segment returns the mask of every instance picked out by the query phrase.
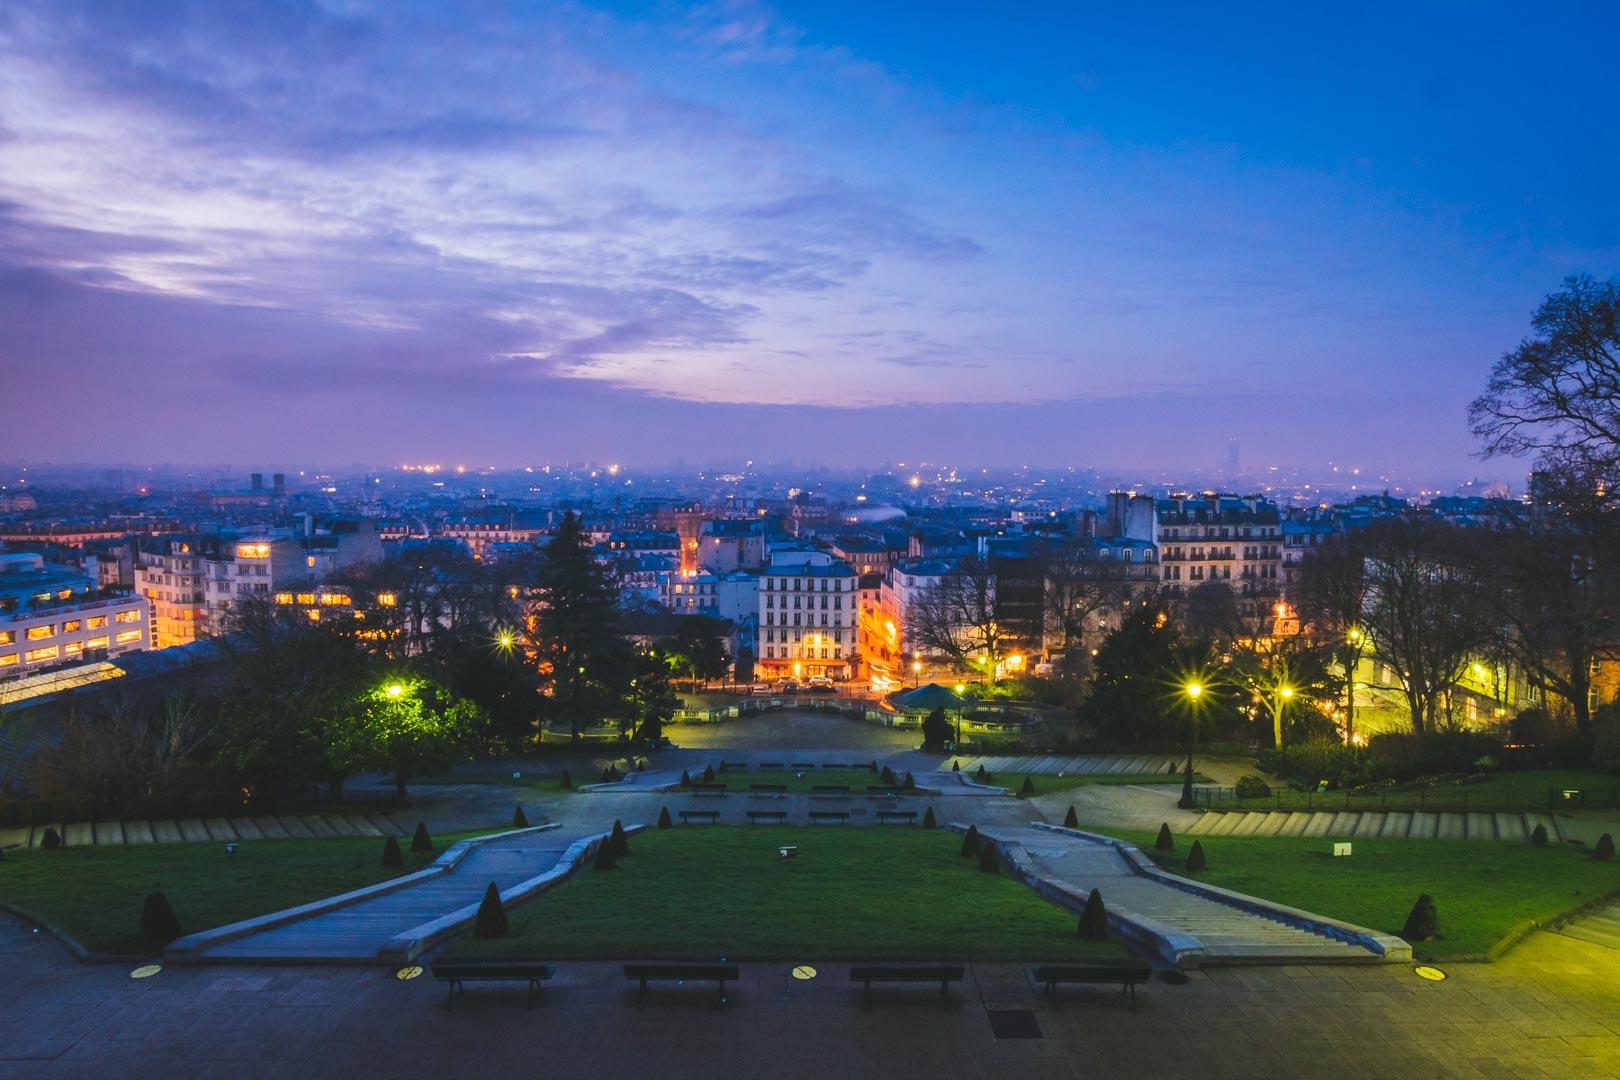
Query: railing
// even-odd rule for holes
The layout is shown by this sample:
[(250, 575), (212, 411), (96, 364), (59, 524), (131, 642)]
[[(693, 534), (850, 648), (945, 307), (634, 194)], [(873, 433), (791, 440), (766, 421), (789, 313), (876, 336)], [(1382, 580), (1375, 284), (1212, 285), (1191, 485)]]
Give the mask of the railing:
[(1373, 792), (1296, 790), (1274, 787), (1269, 795), (1241, 799), (1232, 787), (1200, 786), (1194, 790), (1195, 804), (1210, 809), (1317, 811), (1517, 812), (1526, 811), (1558, 811), (1620, 808), (1620, 784), (1610, 788), (1563, 789), (1528, 783), (1516, 787), (1511, 782), (1472, 793), (1468, 787), (1426, 787), (1408, 791), (1388, 790)]

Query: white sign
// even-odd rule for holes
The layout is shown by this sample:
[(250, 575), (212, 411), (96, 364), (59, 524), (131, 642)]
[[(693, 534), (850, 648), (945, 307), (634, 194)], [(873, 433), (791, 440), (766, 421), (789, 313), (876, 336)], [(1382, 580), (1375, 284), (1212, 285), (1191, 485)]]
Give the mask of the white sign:
[(1335, 842), (1333, 846), (1333, 857), (1350, 856), (1352, 853), (1352, 844), (1348, 842)]

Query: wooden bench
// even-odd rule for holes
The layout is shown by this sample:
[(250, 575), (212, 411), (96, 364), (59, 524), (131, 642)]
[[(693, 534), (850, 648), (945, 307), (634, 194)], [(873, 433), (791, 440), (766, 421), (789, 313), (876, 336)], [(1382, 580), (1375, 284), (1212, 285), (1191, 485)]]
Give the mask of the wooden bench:
[(747, 771), (748, 767), (747, 762), (729, 762), (721, 761), (721, 772), (732, 771)]
[(761, 771), (777, 770), (781, 770), (785, 768), (784, 763), (774, 762), (770, 763), (760, 763), (759, 767)]
[(717, 824), (721, 812), (717, 810), (694, 810), (684, 809), (677, 812), (683, 822), (704, 821)]
[(851, 789), (846, 785), (812, 785), (812, 795), (847, 795)]
[(1032, 977), (1037, 984), (1044, 984), (1049, 996), (1055, 997), (1057, 984), (1062, 983), (1119, 985), (1122, 996), (1128, 993), (1132, 1010), (1136, 1000), (1135, 988), (1137, 984), (1147, 982), (1151, 976), (1151, 969), (1146, 965), (1040, 965), (1033, 970)]
[(777, 823), (785, 823), (787, 818), (787, 811), (779, 810), (749, 810), (747, 815), (751, 823), (757, 824), (762, 821), (771, 821)]
[(725, 984), (729, 981), (736, 981), (741, 977), (737, 965), (722, 964), (678, 962), (680, 963), (641, 963), (624, 965), (624, 978), (639, 980), (639, 994), (644, 996), (647, 991), (649, 981), (714, 981), (718, 983), (720, 1001), (725, 1002)]
[(844, 763), (824, 762), (819, 766), (823, 769), (843, 769), (847, 767)]
[(540, 982), (553, 978), (553, 967), (538, 962), (502, 960), (470, 960), (466, 961), (436, 961), (430, 966), (434, 979), (450, 984), (446, 1007), (453, 1009), (458, 989), (464, 994), (465, 982), (524, 981), (528, 982), (528, 1004), (532, 1005), (533, 997), (540, 988)]
[(947, 994), (950, 981), (962, 981), (965, 968), (961, 965), (862, 965), (850, 967), (850, 982), (863, 982), (865, 993), (869, 998), (872, 982), (898, 983), (939, 983), (941, 995)]
[(808, 770), (814, 768), (814, 763), (804, 762), (794, 762), (791, 767), (796, 770)]
[(785, 784), (759, 783), (751, 783), (750, 790), (754, 792), (785, 793), (789, 786)]
[(819, 811), (813, 810), (808, 813), (812, 825), (830, 823), (845, 824), (849, 816), (848, 811)]
[(710, 782), (694, 782), (688, 789), (696, 793), (713, 794), (724, 794), (727, 790), (727, 784)]
[(894, 810), (880, 809), (875, 813), (878, 823), (904, 822), (908, 824), (914, 823), (917, 816), (916, 810)]

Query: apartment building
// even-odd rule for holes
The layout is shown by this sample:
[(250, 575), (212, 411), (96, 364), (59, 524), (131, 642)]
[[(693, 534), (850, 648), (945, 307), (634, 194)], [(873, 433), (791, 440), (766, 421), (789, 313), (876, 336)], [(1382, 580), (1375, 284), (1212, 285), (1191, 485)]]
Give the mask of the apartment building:
[(47, 563), (38, 554), (0, 554), (0, 679), (18, 678), (69, 664), (93, 660), (101, 660), (150, 647), (150, 604), (140, 596), (99, 589), (94, 577), (63, 566)]
[(821, 678), (850, 679), (857, 667), (858, 576), (852, 568), (821, 551), (798, 550), (773, 552), (759, 577), (757, 678)]

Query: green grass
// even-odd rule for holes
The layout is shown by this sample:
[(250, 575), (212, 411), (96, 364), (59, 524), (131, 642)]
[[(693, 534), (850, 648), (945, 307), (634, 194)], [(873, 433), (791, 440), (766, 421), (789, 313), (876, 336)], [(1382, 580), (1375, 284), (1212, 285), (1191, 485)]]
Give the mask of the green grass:
[[(1106, 786), (1131, 785), (1179, 785), (1183, 782), (1180, 775), (1146, 773), (1140, 774), (1097, 775), (1093, 774), (1071, 774), (1063, 776), (1033, 774), (1029, 777), (1034, 786), (1036, 796), (1059, 793), (1082, 787), (1097, 785)], [(999, 773), (991, 782), (999, 786), (1006, 787), (1015, 794), (1021, 791), (1024, 774)], [(1210, 783), (1210, 779), (1195, 771), (1194, 777), (1196, 783)]]
[[(1620, 790), (1620, 777), (1589, 770), (1546, 769), (1484, 774), (1453, 780), (1414, 782), (1379, 792), (1349, 793), (1336, 791), (1322, 793), (1294, 790), (1276, 778), (1267, 777), (1274, 794), (1264, 799), (1246, 801), (1245, 805), (1290, 809), (1401, 809), (1507, 811), (1566, 809), (1578, 808), (1583, 804), (1555, 802), (1549, 797), (1552, 790), (1577, 789), (1593, 792), (1587, 805), (1596, 808), (1619, 806), (1615, 793)], [(1216, 808), (1240, 805), (1227, 797), (1215, 803)]]
[(220, 843), (179, 843), (146, 845), (71, 847), (49, 852), (36, 849), (9, 851), (0, 863), (0, 897), (8, 904), (61, 928), (94, 953), (145, 954), (157, 951), (139, 935), (139, 920), (146, 895), (161, 889), (180, 920), (183, 934), (209, 929), (334, 895), (420, 869), (466, 833), (435, 837), (437, 853), (411, 854), (407, 837), (402, 843), (405, 866), (397, 872), (381, 866), (383, 838), (342, 838), (239, 841), (237, 853), (227, 857)]
[(1188, 875), (1183, 865), (1192, 838), (1177, 836), (1177, 849), (1166, 858), (1152, 848), (1157, 831), (1097, 829), (1134, 843), (1165, 868), (1187, 877), (1398, 936), (1418, 895), (1427, 891), (1435, 900), (1444, 936), (1437, 940), (1413, 944), (1414, 954), (1423, 959), (1452, 959), (1483, 956), (1492, 946), (1526, 921), (1542, 922), (1620, 888), (1620, 862), (1599, 863), (1583, 848), (1557, 844), (1543, 850), (1524, 843), (1451, 840), (1354, 840), (1351, 857), (1332, 857), (1332, 838), (1272, 837), (1199, 837), (1210, 865), (1204, 872)]
[[(651, 831), (631, 838), (632, 854), (613, 871), (590, 871), (511, 913), (513, 937), (487, 941), (465, 938), (452, 947), (456, 955), (561, 958), (684, 958), (725, 956), (734, 959), (1004, 959), (1051, 960), (1122, 959), (1129, 955), (1119, 942), (1090, 943), (1077, 938), (1075, 915), (1045, 901), (1007, 876), (979, 871), (976, 861), (959, 857), (960, 837), (942, 830), (738, 828), (704, 826)], [(784, 843), (798, 846), (795, 858), (781, 860), (776, 851)]]

